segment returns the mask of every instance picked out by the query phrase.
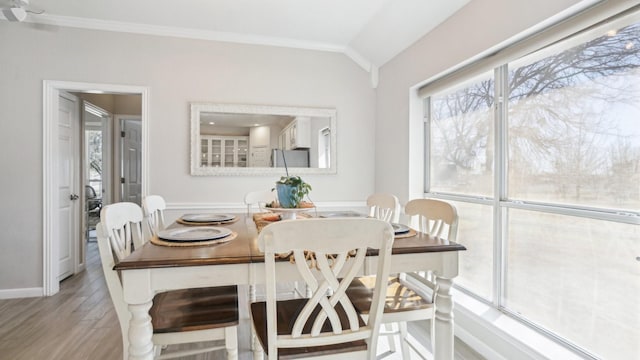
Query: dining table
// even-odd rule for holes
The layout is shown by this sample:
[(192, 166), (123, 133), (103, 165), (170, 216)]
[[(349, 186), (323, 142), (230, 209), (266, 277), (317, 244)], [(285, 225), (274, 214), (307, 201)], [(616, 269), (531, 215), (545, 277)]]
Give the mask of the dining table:
[[(233, 214), (234, 220), (220, 225), (232, 231), (232, 240), (209, 245), (189, 246), (171, 246), (159, 245), (157, 241), (149, 241), (115, 265), (114, 269), (120, 271), (124, 298), (131, 316), (128, 330), (129, 348), (128, 359), (151, 360), (154, 355), (152, 339), (153, 330), (149, 313), (153, 297), (160, 292), (179, 289), (229, 285), (254, 285), (264, 283), (264, 255), (258, 247), (258, 227), (251, 214)], [(394, 242), (391, 260), (391, 273), (419, 271), (431, 271), (436, 277), (437, 284), (435, 326), (433, 353), (436, 360), (453, 360), (454, 333), (453, 328), (453, 302), (451, 290), (453, 280), (458, 274), (458, 254), (466, 248), (460, 244), (413, 230), (412, 236), (397, 237)], [(375, 274), (377, 253), (372, 250), (368, 254), (363, 271), (367, 274)], [(282, 258), (282, 269), (277, 275), (281, 281), (296, 281), (286, 269), (287, 260)], [(169, 226), (175, 228), (188, 225), (176, 222)], [(254, 349), (255, 358), (263, 355)]]

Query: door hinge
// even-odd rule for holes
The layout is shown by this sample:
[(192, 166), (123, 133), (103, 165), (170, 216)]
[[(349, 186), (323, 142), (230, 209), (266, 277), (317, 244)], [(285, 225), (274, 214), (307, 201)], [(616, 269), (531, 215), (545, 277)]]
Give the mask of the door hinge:
[(121, 131), (120, 135), (123, 139), (126, 135), (125, 131)]
[(123, 177), (121, 177), (120, 182), (121, 184), (125, 184), (125, 178)]

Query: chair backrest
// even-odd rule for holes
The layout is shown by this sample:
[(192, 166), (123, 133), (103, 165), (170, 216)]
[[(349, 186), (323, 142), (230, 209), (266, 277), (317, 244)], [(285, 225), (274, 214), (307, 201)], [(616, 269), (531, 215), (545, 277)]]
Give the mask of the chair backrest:
[(128, 202), (121, 202), (108, 205), (102, 208), (100, 216), (104, 234), (109, 240), (109, 244), (118, 260), (122, 259), (130, 254), (132, 249), (132, 244), (136, 248), (141, 247), (146, 242), (142, 234), (142, 227), (143, 215), (142, 210), (137, 204)]
[(123, 287), (117, 272), (114, 268), (116, 262), (129, 255), (131, 251), (131, 246), (143, 246), (141, 230), (142, 211), (138, 205), (133, 203), (114, 203), (103, 208), (101, 212), (101, 221), (96, 226), (97, 241), (106, 283), (120, 324), (123, 344), (123, 359), (127, 358), (129, 345), (128, 336), (128, 330), (130, 314), (127, 305), (124, 301)]
[(166, 209), (166, 205), (165, 201), (162, 196), (156, 195), (150, 195), (145, 197), (142, 201), (142, 206), (145, 218), (146, 218), (149, 229), (151, 235), (155, 235), (158, 231), (166, 229), (165, 228), (164, 210)]
[(244, 202), (247, 207), (247, 214), (251, 214), (251, 209), (255, 204), (261, 210), (265, 204), (270, 203), (276, 199), (276, 195), (274, 191), (266, 190), (258, 191), (249, 192), (245, 194)]
[(129, 346), (128, 337), (128, 324), (130, 316), (127, 305), (124, 301), (123, 288), (116, 270), (113, 269), (116, 263), (110, 240), (101, 222), (96, 225), (97, 241), (106, 283), (120, 324), (123, 346), (123, 359), (127, 359)]
[[(277, 347), (306, 347), (348, 342), (358, 340), (365, 340), (368, 344), (368, 351), (375, 357), (377, 335), (384, 305), (384, 298), (390, 263), (390, 256), (395, 232), (389, 223), (381, 220), (368, 218), (337, 218), (323, 219), (313, 219), (282, 221), (268, 225), (259, 233), (259, 249), (265, 253), (267, 312), (268, 353), (270, 357), (277, 358)], [(295, 265), (288, 262), (278, 264), (292, 267), (291, 271), (297, 271), (304, 280), (311, 291), (311, 295), (294, 322), (291, 335), (272, 335), (277, 333), (276, 298), (276, 255), (291, 252)], [(355, 275), (360, 275), (368, 248), (379, 249), (376, 286), (367, 324), (363, 325), (345, 291)], [(320, 329), (328, 318), (331, 329), (329, 332)], [(345, 317), (349, 320), (340, 321), (338, 311)], [(311, 330), (302, 332), (304, 328)], [(309, 257), (309, 252), (315, 255)]]
[(398, 199), (394, 194), (377, 193), (370, 195), (367, 199), (367, 205), (369, 208), (369, 216), (371, 217), (389, 222), (397, 223), (399, 220), (399, 213), (400, 207)]
[(438, 237), (443, 237), (447, 228), (446, 239), (450, 241), (456, 241), (458, 225), (458, 215), (455, 207), (449, 203), (444, 201), (433, 199), (415, 199), (408, 202), (405, 206), (405, 214), (412, 217), (418, 214), (417, 225), (419, 231)]

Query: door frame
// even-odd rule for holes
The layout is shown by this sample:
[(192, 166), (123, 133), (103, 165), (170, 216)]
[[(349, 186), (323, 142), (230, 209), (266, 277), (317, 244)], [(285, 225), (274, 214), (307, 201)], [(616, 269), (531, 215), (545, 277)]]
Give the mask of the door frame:
[[(109, 94), (137, 94), (141, 96), (142, 144), (142, 196), (146, 196), (148, 189), (148, 155), (149, 103), (150, 91), (149, 87), (125, 85), (44, 80), (43, 87), (43, 215), (43, 296), (50, 296), (56, 294), (59, 290), (59, 283), (57, 279), (58, 265), (56, 257), (59, 241), (58, 220), (55, 210), (58, 206), (58, 200), (56, 195), (57, 181), (57, 166), (59, 158), (59, 152), (57, 140), (58, 133), (57, 129), (58, 97), (60, 91), (77, 92), (95, 92)], [(77, 270), (79, 261), (75, 261)]]

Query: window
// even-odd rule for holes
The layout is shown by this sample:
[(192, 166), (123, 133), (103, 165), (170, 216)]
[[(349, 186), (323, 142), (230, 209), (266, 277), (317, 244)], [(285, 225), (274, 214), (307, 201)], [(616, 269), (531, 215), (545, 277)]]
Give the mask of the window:
[(637, 258), (640, 254), (640, 13), (588, 30), (524, 56), (508, 59), (490, 70), (461, 81), (459, 76), (448, 88), (441, 85), (425, 99), (427, 146), (426, 196), (447, 199), (456, 205), (460, 214), (459, 239), (469, 250), (460, 254), (460, 274), (456, 281), (457, 286), (567, 344), (594, 356), (610, 359), (637, 358), (640, 354), (640, 266)]
[(331, 131), (328, 127), (320, 130), (318, 138), (318, 154), (319, 154), (318, 158), (319, 168), (330, 168), (330, 153)]
[(493, 196), (493, 149), (492, 145), (493, 131), (493, 124), (492, 119), (494, 100), (493, 90), (494, 85), (492, 73), (487, 73), (458, 88), (431, 97), (432, 106), (430, 135), (431, 155), (430, 167), (432, 191), (441, 192), (452, 192), (485, 196)]
[(88, 125), (85, 134), (87, 145), (88, 176), (87, 184), (94, 188), (97, 194), (102, 194), (102, 177), (103, 161), (102, 157), (103, 153), (103, 133), (101, 128), (98, 130), (90, 129)]

